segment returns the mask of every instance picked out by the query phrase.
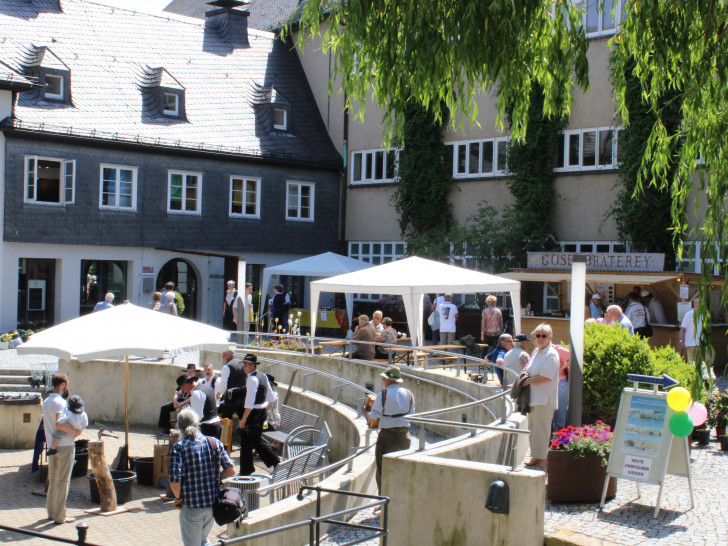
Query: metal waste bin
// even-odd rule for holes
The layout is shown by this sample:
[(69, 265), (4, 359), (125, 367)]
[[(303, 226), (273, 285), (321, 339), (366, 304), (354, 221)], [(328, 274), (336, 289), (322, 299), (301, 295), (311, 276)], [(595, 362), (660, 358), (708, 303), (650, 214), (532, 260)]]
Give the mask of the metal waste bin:
[(252, 511), (259, 508), (259, 495), (258, 491), (261, 485), (261, 481), (260, 478), (253, 476), (234, 476), (227, 479), (222, 482), (229, 487), (234, 487), (241, 490), (245, 499), (248, 512)]
[(0, 394), (0, 435), (0, 449), (28, 449), (34, 447), (35, 439), (39, 424), (42, 417), (41, 394), (37, 393), (6, 392)]

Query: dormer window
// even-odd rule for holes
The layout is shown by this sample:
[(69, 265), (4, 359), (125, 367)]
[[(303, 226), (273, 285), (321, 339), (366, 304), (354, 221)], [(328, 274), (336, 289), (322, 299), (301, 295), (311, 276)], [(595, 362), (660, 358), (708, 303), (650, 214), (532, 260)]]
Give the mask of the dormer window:
[(273, 108), (273, 128), (277, 130), (281, 130), (286, 131), (288, 128), (288, 113), (286, 109), (282, 108)]
[(58, 75), (46, 74), (45, 79), (45, 87), (44, 96), (46, 99), (57, 100), (64, 100), (64, 86), (63, 77)]
[(164, 115), (173, 116), (179, 116), (179, 95), (172, 93), (164, 93), (164, 109), (163, 111)]
[(160, 87), (160, 90), (162, 102), (162, 113), (164, 117), (168, 118), (185, 119), (184, 89), (180, 89), (165, 87)]

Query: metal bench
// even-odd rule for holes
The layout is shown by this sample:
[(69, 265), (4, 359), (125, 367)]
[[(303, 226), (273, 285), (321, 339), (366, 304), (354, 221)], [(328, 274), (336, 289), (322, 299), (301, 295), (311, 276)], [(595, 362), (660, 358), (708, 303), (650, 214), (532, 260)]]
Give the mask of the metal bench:
[[(281, 452), (289, 442), (289, 438), (300, 444), (311, 443), (312, 439), (312, 430), (318, 430), (319, 416), (285, 405), (281, 405), (280, 410), (280, 424), (277, 430), (273, 431), (266, 431), (262, 434), (268, 441), (277, 443)], [(310, 429), (304, 434), (295, 434), (302, 428)]]
[[(309, 447), (294, 457), (280, 462), (270, 476), (253, 475), (261, 479), (262, 487), (265, 487), (296, 478), (314, 470), (318, 465), (327, 446), (319, 446), (317, 447)], [(279, 488), (275, 488), (267, 492), (262, 492), (261, 495), (272, 493), (271, 501), (276, 502), (297, 492), (301, 484), (307, 482), (307, 479), (300, 482), (296, 481), (283, 485)]]
[(296, 434), (303, 436), (304, 434), (309, 435), (314, 432), (318, 433), (316, 438), (312, 446), (297, 444), (293, 436), (290, 437), (288, 442), (285, 447), (283, 453), (285, 459), (293, 458), (311, 447), (319, 447), (323, 446), (325, 448), (321, 456), (324, 465), (328, 465), (329, 461), (329, 447), (332, 437), (331, 430), (325, 420), (320, 430), (308, 428), (300, 428)]

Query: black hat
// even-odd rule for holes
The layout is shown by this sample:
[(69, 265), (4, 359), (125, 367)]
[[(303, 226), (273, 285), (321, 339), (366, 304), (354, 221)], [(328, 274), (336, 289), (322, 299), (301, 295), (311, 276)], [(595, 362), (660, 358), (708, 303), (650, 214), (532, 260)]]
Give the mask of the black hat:
[(243, 359), (244, 362), (248, 362), (253, 364), (257, 366), (258, 364), (257, 356), (254, 354), (246, 354), (244, 358)]
[(186, 368), (187, 371), (200, 371), (194, 363), (189, 363)]
[(275, 377), (270, 374), (266, 374), (267, 377), (271, 386), (276, 387), (279, 385), (275, 382)]
[(186, 374), (179, 376), (176, 381), (178, 387), (181, 387), (183, 384), (188, 383), (193, 383), (191, 382), (197, 381), (197, 377), (193, 377), (189, 376)]
[(84, 403), (82, 399), (79, 395), (74, 395), (69, 397), (67, 404), (68, 404), (68, 408), (72, 413), (81, 414), (84, 410)]
[(531, 339), (525, 334), (519, 334), (513, 337), (514, 342), (520, 342), (531, 341)]

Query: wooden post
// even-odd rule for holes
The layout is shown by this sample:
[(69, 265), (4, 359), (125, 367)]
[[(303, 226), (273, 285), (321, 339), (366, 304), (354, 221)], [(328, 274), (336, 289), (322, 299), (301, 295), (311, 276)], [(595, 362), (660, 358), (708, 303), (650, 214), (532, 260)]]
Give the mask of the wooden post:
[(92, 471), (98, 487), (100, 503), (102, 512), (110, 512), (117, 509), (117, 503), (115, 490), (111, 476), (105, 460), (104, 449), (104, 442), (95, 440), (89, 442), (88, 447), (89, 456), (91, 463)]
[(128, 417), (129, 395), (129, 357), (130, 356), (126, 355), (125, 360), (125, 444), (127, 452), (126, 451), (127, 458), (129, 454), (129, 422)]

